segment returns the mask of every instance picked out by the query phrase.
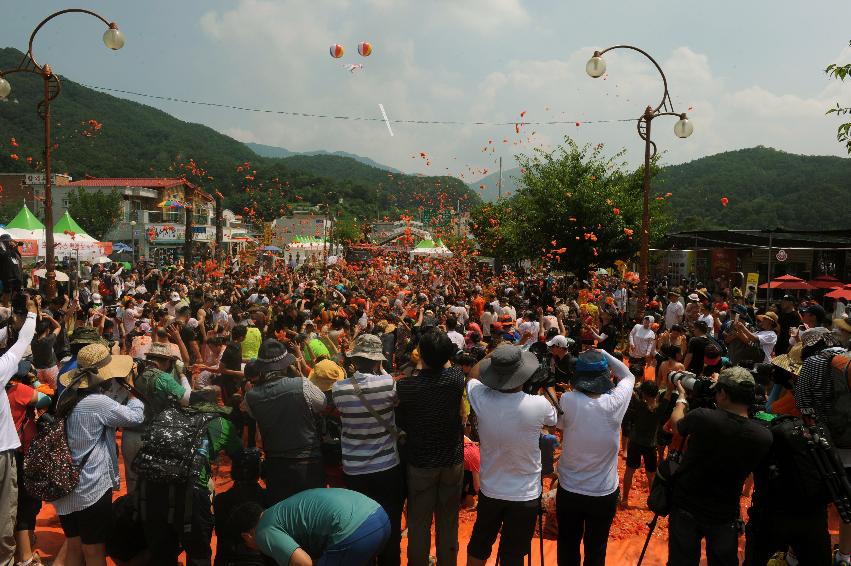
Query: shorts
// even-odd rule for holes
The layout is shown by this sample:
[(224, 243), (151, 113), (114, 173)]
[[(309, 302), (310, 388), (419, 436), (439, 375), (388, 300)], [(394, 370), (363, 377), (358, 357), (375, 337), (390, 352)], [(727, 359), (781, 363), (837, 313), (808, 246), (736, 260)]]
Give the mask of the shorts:
[(641, 467), (643, 457), (645, 471), (648, 473), (655, 473), (657, 466), (657, 456), (655, 447), (649, 447), (640, 445), (634, 442), (629, 442), (627, 449), (626, 465), (628, 468), (637, 469)]
[(106, 544), (113, 522), (112, 489), (105, 491), (103, 496), (88, 508), (65, 515), (60, 515), (59, 519), (66, 538), (80, 537), (82, 543), (87, 545), (100, 544)]
[(478, 501), (476, 521), (467, 548), (468, 555), (485, 561), (490, 557), (497, 535), (501, 534), (499, 554), (503, 559), (499, 562), (508, 563), (515, 563), (529, 552), (531, 540), (534, 534), (540, 499), (525, 501), (509, 501), (490, 498), (480, 493)]
[(35, 531), (36, 527), (36, 518), (42, 507), (42, 501), (30, 495), (23, 484), (24, 473), (23, 468), (24, 453), (17, 451), (15, 453), (18, 482), (17, 513), (14, 531)]

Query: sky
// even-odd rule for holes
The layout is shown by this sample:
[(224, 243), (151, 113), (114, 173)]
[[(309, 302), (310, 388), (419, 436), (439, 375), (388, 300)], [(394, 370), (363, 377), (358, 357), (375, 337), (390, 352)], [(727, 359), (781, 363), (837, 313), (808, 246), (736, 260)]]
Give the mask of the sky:
[[(851, 12), (848, 0), (799, 1), (598, 0), (594, 2), (561, 0), (146, 0), (142, 2), (91, 0), (82, 5), (119, 24), (127, 39), (126, 48), (112, 53), (101, 44), (102, 24), (91, 17), (73, 14), (58, 17), (40, 32), (34, 46), (35, 55), (61, 75), (87, 85), (243, 107), (377, 119), (381, 103), (391, 120), (453, 121), (453, 125), (392, 124), (392, 138), (383, 122), (310, 118), (215, 108), (120, 95), (159, 108), (185, 121), (201, 122), (236, 139), (297, 150), (349, 151), (410, 173), (451, 174), (472, 181), (494, 171), (499, 156), (510, 169), (515, 154), (552, 149), (568, 134), (581, 144), (604, 144), (608, 151), (627, 150), (626, 159), (633, 165), (643, 158), (643, 144), (630, 120), (661, 100), (662, 84), (656, 69), (643, 56), (622, 50), (606, 54), (606, 79), (590, 79), (584, 65), (594, 50), (618, 44), (636, 45), (655, 57), (666, 74), (675, 110), (688, 113), (696, 129), (686, 141), (673, 136), (674, 118), (660, 118), (653, 123), (653, 138), (668, 165), (725, 151), (762, 145), (800, 154), (846, 155), (834, 138), (839, 119), (824, 114), (835, 102), (851, 103), (851, 85), (829, 80), (822, 70), (832, 62), (851, 62), (847, 25)], [(25, 50), (30, 31), (44, 16), (69, 5), (53, 0), (0, 0), (0, 45)], [(356, 53), (358, 41), (370, 41), (374, 53), (365, 59)], [(346, 49), (343, 58), (331, 59), (328, 47), (338, 42)], [(518, 121), (565, 121), (561, 124), (513, 126)], [(509, 122), (500, 126), (475, 125), (471, 122)], [(346, 64), (363, 64), (354, 74)]]

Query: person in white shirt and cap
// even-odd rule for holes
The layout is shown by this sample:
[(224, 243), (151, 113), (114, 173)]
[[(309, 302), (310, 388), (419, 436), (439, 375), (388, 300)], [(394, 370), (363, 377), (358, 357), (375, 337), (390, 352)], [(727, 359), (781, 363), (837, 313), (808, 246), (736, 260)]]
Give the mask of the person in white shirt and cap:
[(653, 357), (655, 353), (656, 334), (650, 326), (655, 322), (655, 318), (651, 315), (645, 315), (641, 323), (634, 326), (629, 335), (629, 351), (630, 367), (635, 371), (642, 371), (646, 364), (653, 364)]
[(164, 305), (165, 310), (167, 311), (169, 316), (175, 317), (178, 309), (181, 305), (182, 300), (180, 294), (174, 290), (170, 295), (170, 301)]

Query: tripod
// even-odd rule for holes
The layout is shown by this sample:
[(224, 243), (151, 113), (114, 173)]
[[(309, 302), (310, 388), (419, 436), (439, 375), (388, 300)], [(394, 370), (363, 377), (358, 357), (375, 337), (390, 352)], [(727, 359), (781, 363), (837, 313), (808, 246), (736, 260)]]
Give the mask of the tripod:
[(650, 522), (647, 525), (649, 530), (643, 546), (636, 566), (641, 566), (647, 550), (650, 540), (655, 529), (660, 515), (655, 513)]

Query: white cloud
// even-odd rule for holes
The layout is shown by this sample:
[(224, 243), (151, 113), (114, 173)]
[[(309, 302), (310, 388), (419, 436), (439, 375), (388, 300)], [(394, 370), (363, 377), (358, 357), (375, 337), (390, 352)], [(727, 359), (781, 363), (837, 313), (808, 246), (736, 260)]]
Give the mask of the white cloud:
[[(436, 0), (429, 10), (412, 1), (371, 0), (367, 3), (338, 0), (315, 2), (306, 10), (302, 1), (240, 0), (233, 8), (205, 13), (198, 22), (203, 33), (225, 53), (222, 90), (209, 98), (247, 106), (379, 118), (378, 102), (383, 103), (391, 120), (431, 120), (509, 122), (505, 127), (393, 124), (393, 139), (380, 121), (325, 120), (234, 112), (216, 115), (216, 127), (238, 139), (280, 146), (296, 151), (322, 149), (355, 152), (404, 170), (433, 174), (450, 173), (472, 180), (495, 168), (501, 154), (510, 168), (512, 155), (539, 147), (550, 148), (568, 134), (581, 143), (604, 143), (614, 150), (627, 147), (630, 161), (637, 164), (644, 153), (633, 122), (593, 123), (598, 120), (637, 118), (647, 105), (658, 105), (663, 89), (655, 67), (638, 54), (621, 51), (607, 53), (608, 75), (594, 81), (583, 72), (593, 47), (576, 48), (562, 57), (528, 58), (485, 61), (463, 67), (462, 54), (433, 58), (434, 42), (471, 31), (503, 38), (501, 28), (528, 24), (530, 17), (519, 0)], [(659, 55), (677, 111), (688, 111), (695, 125), (695, 134), (686, 141), (673, 136), (673, 117), (654, 121), (653, 136), (666, 163), (674, 163), (725, 150), (761, 145), (803, 153), (841, 154), (843, 149), (834, 142), (836, 121), (823, 115), (828, 106), (842, 98), (847, 86), (826, 80), (796, 93), (775, 92), (761, 84), (733, 84), (710, 55), (682, 45)], [(374, 41), (375, 55), (365, 60), (356, 56), (355, 43), (366, 37)], [(560, 125), (527, 125), (517, 135), (514, 125), (523, 110), (527, 121), (565, 121)], [(327, 54), (328, 44), (342, 42), (348, 51), (342, 62), (333, 60)], [(342, 69), (343, 62), (365, 64), (364, 71), (353, 75)], [(431, 167), (417, 157), (422, 150), (431, 155)], [(846, 48), (836, 60), (851, 60), (851, 48)], [(482, 152), (490, 139), (496, 151)]]

